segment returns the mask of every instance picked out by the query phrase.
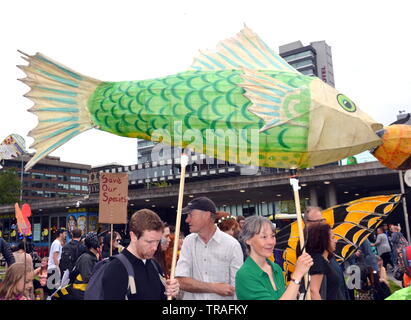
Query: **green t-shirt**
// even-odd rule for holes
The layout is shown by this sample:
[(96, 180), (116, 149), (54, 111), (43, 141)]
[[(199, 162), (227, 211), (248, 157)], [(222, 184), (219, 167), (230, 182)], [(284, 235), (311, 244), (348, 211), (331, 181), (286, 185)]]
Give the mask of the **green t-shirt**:
[(277, 289), (275, 292), (267, 273), (262, 270), (254, 261), (250, 256), (249, 256), (236, 274), (236, 279), (235, 283), (236, 293), (238, 300), (277, 300), (285, 293), (285, 284), (282, 269), (276, 264), (267, 259), (267, 262), (271, 265), (273, 277)]

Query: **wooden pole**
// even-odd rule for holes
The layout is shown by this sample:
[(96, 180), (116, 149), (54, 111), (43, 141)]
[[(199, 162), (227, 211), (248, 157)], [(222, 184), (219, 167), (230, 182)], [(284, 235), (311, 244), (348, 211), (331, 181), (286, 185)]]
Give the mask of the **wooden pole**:
[(110, 234), (111, 232), (110, 241), (110, 256), (112, 256), (113, 246), (113, 224), (111, 224), (111, 230)]
[[(182, 207), (184, 194), (185, 176), (186, 168), (188, 161), (188, 156), (185, 154), (181, 154), (181, 164), (180, 183), (177, 212), (176, 221), (173, 252), (170, 279), (174, 279), (175, 275), (175, 271), (177, 259), (178, 246), (179, 242), (179, 238), (181, 223)], [(170, 296), (168, 296), (167, 300), (171, 300), (173, 298)]]
[[(300, 248), (303, 249), (302, 253), (305, 253), (305, 242), (303, 228), (303, 223), (301, 210), (299, 193), (298, 191), (300, 188), (298, 179), (295, 178), (295, 176), (291, 176), (293, 177), (290, 177), (290, 184), (291, 184), (293, 188), (294, 196), (296, 211), (297, 221), (299, 236)], [(308, 300), (311, 300), (311, 297), (308, 285), (308, 274), (304, 274), (304, 280), (306, 291), (306, 295)]]
[[(27, 263), (26, 258), (27, 260), (26, 253), (27, 249), (26, 240), (26, 236), (23, 236), (24, 252), (24, 269), (23, 286), (23, 295), (25, 295), (26, 284), (27, 268)], [(28, 298), (30, 297), (25, 297)]]

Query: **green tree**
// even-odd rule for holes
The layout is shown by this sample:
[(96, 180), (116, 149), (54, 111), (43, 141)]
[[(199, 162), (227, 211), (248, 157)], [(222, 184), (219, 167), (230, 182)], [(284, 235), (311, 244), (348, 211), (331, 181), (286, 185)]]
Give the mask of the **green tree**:
[(0, 205), (13, 204), (19, 201), (21, 184), (19, 175), (15, 169), (9, 169), (5, 170), (0, 170)]

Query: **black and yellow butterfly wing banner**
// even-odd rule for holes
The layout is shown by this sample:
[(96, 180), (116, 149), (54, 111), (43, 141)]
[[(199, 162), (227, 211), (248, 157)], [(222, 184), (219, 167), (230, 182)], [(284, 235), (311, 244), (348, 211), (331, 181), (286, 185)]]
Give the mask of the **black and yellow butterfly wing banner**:
[[(363, 198), (329, 208), (322, 212), (326, 221), (332, 228), (337, 240), (336, 249), (334, 253), (338, 262), (341, 263), (351, 256), (357, 249), (380, 224), (384, 221), (400, 202), (402, 196), (399, 194), (367, 197)], [(277, 239), (276, 250), (282, 251), (283, 263), (283, 268), (287, 275), (294, 272), (295, 264), (297, 257), (296, 251), (299, 244), (298, 227), (296, 221), (277, 232)]]

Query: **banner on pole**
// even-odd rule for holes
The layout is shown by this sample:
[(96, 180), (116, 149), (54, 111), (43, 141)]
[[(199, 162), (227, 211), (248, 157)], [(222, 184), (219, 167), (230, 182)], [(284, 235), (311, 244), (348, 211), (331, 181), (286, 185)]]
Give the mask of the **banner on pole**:
[(100, 173), (100, 187), (99, 210), (99, 223), (118, 224), (126, 224), (127, 222), (128, 189), (128, 173)]

